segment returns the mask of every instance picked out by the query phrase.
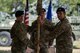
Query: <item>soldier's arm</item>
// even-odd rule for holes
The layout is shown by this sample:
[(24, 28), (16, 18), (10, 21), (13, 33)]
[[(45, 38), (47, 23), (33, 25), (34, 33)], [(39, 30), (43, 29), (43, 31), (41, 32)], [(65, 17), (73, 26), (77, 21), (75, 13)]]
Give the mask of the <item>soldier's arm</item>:
[(28, 26), (27, 31), (29, 33), (31, 33), (37, 26), (37, 21), (34, 21), (32, 24), (32, 26)]
[(16, 28), (16, 37), (25, 44), (27, 44), (29, 40), (27, 36), (27, 32), (25, 28), (21, 25), (18, 25)]
[(15, 34), (15, 29), (16, 31), (15, 26), (15, 24), (14, 24), (11, 29), (10, 32), (11, 38), (14, 38)]
[(56, 26), (52, 32), (50, 34), (50, 38), (52, 39), (56, 38), (67, 30), (70, 29), (70, 25), (69, 27), (67, 24), (64, 24)]
[(12, 39), (14, 36), (14, 32), (15, 32), (13, 28), (13, 26), (10, 31), (11, 37)]
[(72, 32), (72, 36), (74, 41), (76, 40), (75, 34)]
[(52, 31), (53, 30), (55, 25), (53, 25), (55, 24), (50, 21), (46, 19), (44, 22), (44, 28), (45, 28), (50, 31)]
[(52, 46), (54, 40), (52, 40), (54, 39), (50, 40), (48, 46)]
[[(26, 34), (26, 35), (22, 41), (26, 44), (27, 44), (27, 46), (33, 45), (32, 41), (30, 39), (29, 41), (28, 34)], [(23, 23), (23, 27), (25, 31), (28, 31), (25, 33), (30, 32), (27, 30), (30, 30), (28, 29), (32, 27), (29, 26), (25, 27), (27, 26)]]

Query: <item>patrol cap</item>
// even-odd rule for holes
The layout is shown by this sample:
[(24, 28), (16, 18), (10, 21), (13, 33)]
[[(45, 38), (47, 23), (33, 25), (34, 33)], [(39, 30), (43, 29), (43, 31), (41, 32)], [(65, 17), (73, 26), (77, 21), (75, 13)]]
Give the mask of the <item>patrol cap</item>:
[(18, 17), (24, 14), (24, 11), (19, 10), (15, 12), (15, 16)]
[(56, 12), (56, 13), (61, 11), (65, 13), (65, 9), (63, 7), (59, 7)]
[(47, 11), (43, 8), (42, 7), (42, 12), (46, 12)]
[(47, 11), (43, 8), (42, 7), (41, 12), (38, 12), (38, 15), (41, 15), (42, 12), (46, 12)]
[(43, 8), (41, 9), (41, 13), (37, 15), (40, 15), (45, 12), (47, 11)]

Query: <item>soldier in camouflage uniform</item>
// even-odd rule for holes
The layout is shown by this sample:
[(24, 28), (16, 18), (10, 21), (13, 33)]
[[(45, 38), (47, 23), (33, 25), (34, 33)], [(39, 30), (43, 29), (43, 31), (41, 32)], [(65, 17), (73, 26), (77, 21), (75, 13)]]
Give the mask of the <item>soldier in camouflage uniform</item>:
[(25, 26), (22, 22), (23, 18), (24, 14), (23, 16), (24, 12), (25, 11), (19, 11), (21, 10), (18, 11), (15, 13), (16, 19), (14, 24), (11, 30), (11, 31), (12, 45), (11, 52), (14, 53), (26, 53), (27, 46), (29, 39), (27, 37), (27, 31)]
[[(44, 26), (44, 25), (40, 25), (40, 42), (39, 40), (40, 45), (39, 43), (40, 48), (40, 52), (38, 53), (48, 53), (48, 44), (50, 42), (45, 40), (46, 35), (47, 37), (50, 32), (47, 30), (46, 29)], [(37, 42), (37, 38), (38, 34), (37, 36), (37, 30), (38, 24), (37, 24), (39, 20), (38, 19), (36, 20), (32, 23), (32, 26), (28, 28), (29, 30), (30, 35), (31, 33), (31, 41), (33, 42), (33, 46), (32, 46), (34, 50), (34, 53), (36, 53), (37, 47), (36, 48)], [(45, 21), (45, 25), (53, 26), (55, 25), (51, 23), (52, 22), (46, 19), (45, 18), (45, 9), (42, 9), (42, 13), (41, 14), (38, 18), (41, 20), (43, 19)], [(41, 24), (43, 23), (42, 21)], [(49, 28), (49, 30), (50, 30), (50, 29)], [(52, 29), (51, 28), (51, 30), (52, 30)]]
[[(59, 20), (60, 20), (56, 25), (53, 30), (54, 31), (50, 32), (50, 35), (46, 37), (48, 38), (45, 40), (56, 39), (56, 53), (72, 53), (73, 45), (72, 40), (71, 36), (72, 38), (72, 30), (71, 25), (66, 17), (66, 13), (64, 8), (60, 7), (59, 7), (56, 12)], [(47, 28), (51, 28), (49, 27), (47, 26)], [(44, 24), (45, 24), (45, 23), (44, 22)], [(46, 27), (46, 26), (45, 25), (45, 27)]]

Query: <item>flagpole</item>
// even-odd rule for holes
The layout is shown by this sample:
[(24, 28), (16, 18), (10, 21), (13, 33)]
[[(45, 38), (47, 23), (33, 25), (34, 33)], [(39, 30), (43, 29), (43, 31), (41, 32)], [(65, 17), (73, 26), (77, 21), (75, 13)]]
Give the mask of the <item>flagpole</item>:
[(25, 8), (24, 13), (24, 22), (26, 26), (27, 28), (29, 24), (29, 19), (28, 21), (29, 17), (29, 5), (28, 0), (26, 0)]
[[(39, 53), (40, 49), (40, 45), (39, 47), (40, 41), (40, 24), (38, 20), (37, 22), (38, 24), (37, 31), (38, 29), (37, 33), (38, 31), (37, 36), (37, 49), (36, 53)], [(42, 10), (42, 0), (37, 0), (37, 9), (38, 19), (39, 21), (39, 16)]]

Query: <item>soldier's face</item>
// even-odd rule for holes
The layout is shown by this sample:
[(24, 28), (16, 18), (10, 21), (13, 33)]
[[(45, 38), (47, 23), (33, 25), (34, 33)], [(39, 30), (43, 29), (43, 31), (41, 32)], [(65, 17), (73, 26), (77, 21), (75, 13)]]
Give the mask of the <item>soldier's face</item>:
[(65, 18), (65, 13), (61, 11), (59, 11), (58, 13), (57, 11), (57, 16), (59, 20), (63, 20), (61, 19)]
[(45, 18), (45, 12), (41, 12), (41, 17), (44, 18)]
[(24, 15), (20, 15), (22, 16), (18, 17), (18, 21), (22, 22), (23, 20)]

